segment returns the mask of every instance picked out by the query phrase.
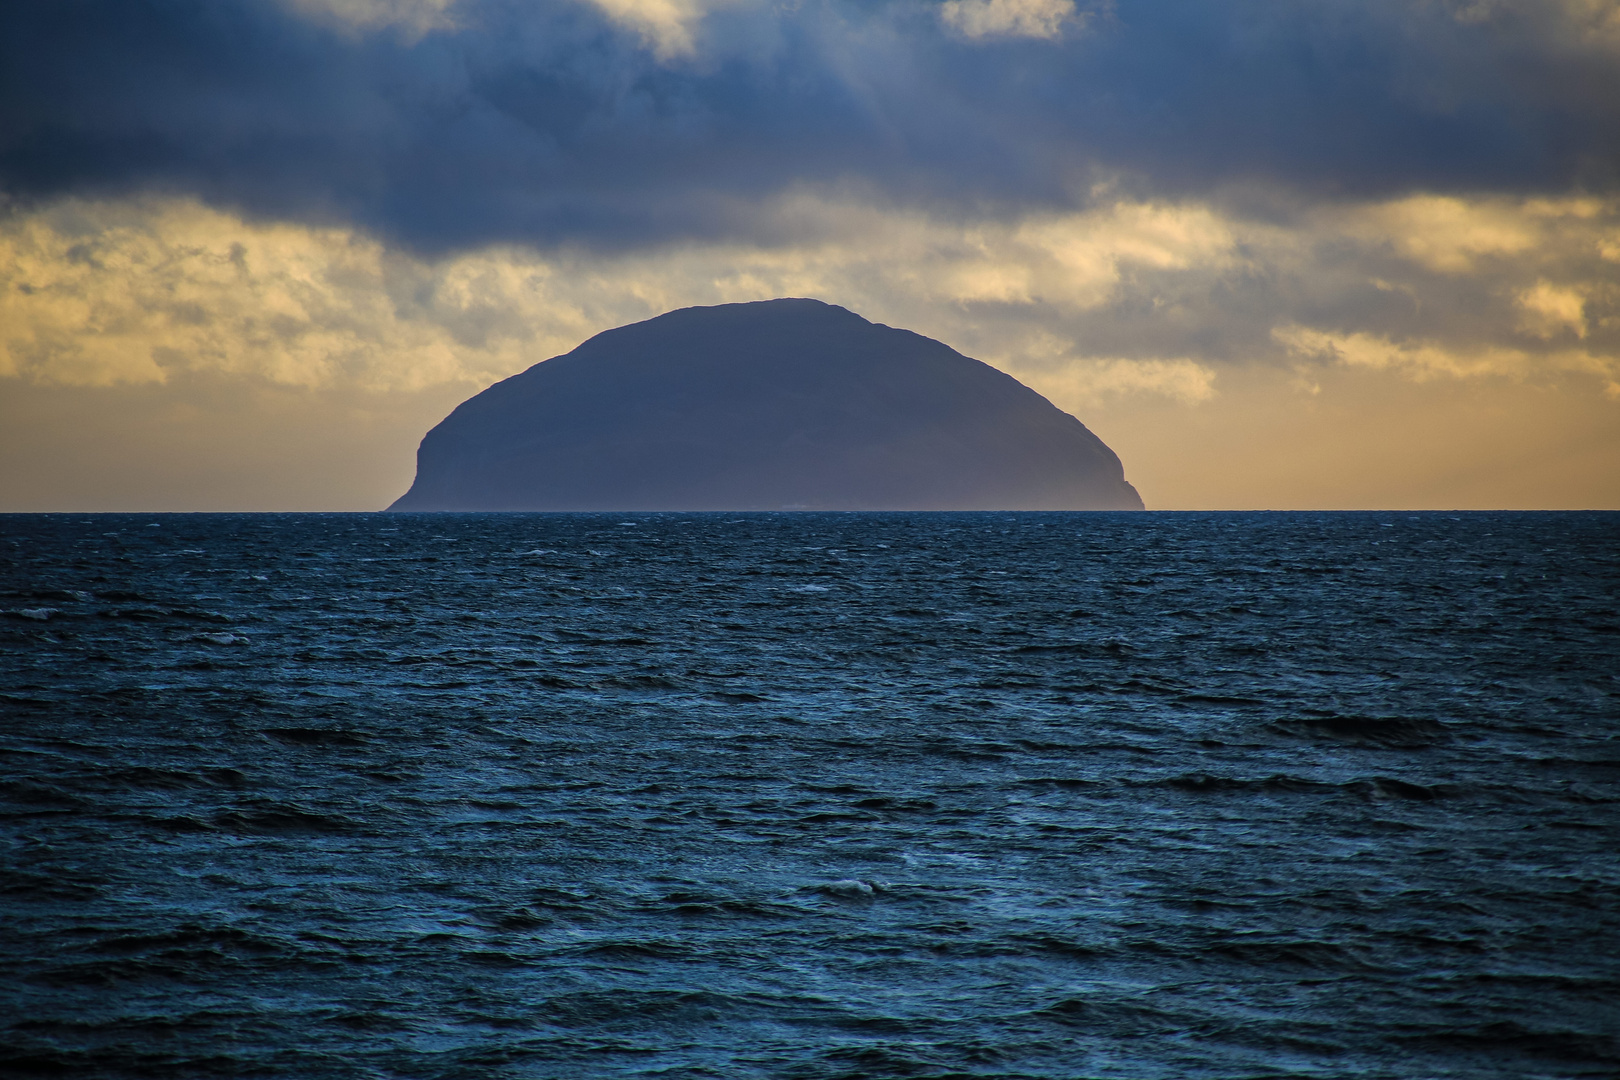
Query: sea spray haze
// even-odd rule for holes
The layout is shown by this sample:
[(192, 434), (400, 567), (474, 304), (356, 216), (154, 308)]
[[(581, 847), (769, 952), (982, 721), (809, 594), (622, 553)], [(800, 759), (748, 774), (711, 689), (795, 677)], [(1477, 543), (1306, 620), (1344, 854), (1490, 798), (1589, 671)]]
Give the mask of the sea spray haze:
[(1580, 1077), (1620, 1072), (1620, 869), (1616, 860), (1620, 517), (1610, 514), (1029, 514), (40, 516), (0, 518), (0, 749), (4, 749), (3, 1068), (8, 1075), (353, 1077)]

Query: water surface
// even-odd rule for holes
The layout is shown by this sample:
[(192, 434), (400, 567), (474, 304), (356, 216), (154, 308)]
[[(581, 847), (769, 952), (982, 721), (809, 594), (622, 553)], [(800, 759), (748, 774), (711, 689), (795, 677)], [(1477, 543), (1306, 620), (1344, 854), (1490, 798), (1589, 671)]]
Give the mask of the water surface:
[(65, 515), (0, 517), (0, 919), (0, 1068), (18, 1075), (352, 1077), (1577, 1077), (1620, 1073), (1620, 744), (1620, 514), (707, 514), (703, 515)]

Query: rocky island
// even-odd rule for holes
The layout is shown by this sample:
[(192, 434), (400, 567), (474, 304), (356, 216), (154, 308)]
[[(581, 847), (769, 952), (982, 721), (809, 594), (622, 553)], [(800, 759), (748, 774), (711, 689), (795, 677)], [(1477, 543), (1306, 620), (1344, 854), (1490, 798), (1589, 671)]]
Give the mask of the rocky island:
[(587, 510), (1135, 510), (1143, 507), (1114, 453), (1078, 420), (1010, 376), (917, 333), (873, 323), (845, 309), (806, 298), (687, 308), (596, 335), (571, 352), (537, 364), (463, 402), (422, 440), (415, 482), (392, 511)]

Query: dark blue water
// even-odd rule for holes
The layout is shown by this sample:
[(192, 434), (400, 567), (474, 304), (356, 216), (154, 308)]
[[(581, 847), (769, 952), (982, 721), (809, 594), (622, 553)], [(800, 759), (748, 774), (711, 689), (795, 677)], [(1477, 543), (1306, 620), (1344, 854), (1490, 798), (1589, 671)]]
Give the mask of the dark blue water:
[(0, 851), (0, 1073), (84, 1077), (1614, 1077), (1620, 1066), (1620, 514), (918, 514), (914, 515), (16, 516), (0, 518)]

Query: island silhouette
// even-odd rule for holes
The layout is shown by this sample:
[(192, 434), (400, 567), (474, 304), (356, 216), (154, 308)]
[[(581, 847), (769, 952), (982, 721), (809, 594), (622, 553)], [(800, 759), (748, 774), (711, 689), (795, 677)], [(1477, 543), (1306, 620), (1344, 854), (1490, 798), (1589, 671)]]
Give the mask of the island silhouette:
[(920, 334), (874, 323), (844, 308), (812, 299), (784, 299), (683, 309), (598, 334), (568, 353), (544, 361), (469, 398), (423, 437), (414, 484), (390, 511), (958, 510), (1139, 510), (1143, 505), (1114, 452), (1075, 418), (1011, 376)]

